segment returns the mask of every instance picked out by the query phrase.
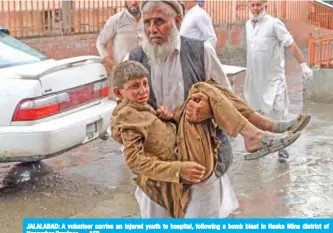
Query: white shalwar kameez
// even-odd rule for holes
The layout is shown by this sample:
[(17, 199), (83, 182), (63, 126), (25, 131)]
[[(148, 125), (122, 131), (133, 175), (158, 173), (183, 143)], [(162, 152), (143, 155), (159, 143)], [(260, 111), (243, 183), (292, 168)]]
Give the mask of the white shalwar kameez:
[(210, 17), (207, 12), (198, 5), (196, 5), (186, 12), (185, 16), (182, 22), (180, 30), (180, 35), (182, 36), (191, 38), (201, 40), (208, 42), (212, 45), (213, 48), (216, 48), (217, 42), (217, 38), (213, 25), (212, 21)]
[(112, 16), (108, 19), (100, 33), (97, 38), (96, 43), (96, 47), (99, 55), (103, 58), (109, 55), (107, 48), (108, 41), (112, 41), (113, 55), (113, 60), (116, 65), (121, 62), (128, 53), (139, 46), (143, 38), (143, 22), (142, 18), (137, 22), (135, 18), (127, 9)]
[(246, 26), (247, 50), (247, 73), (244, 88), (244, 96), (250, 106), (251, 106), (259, 112), (267, 116), (281, 121), (288, 113), (287, 107), (289, 102), (287, 92), (287, 87), (285, 75), (285, 67), (284, 48), (290, 46), (294, 42), (293, 38), (288, 31), (283, 23), (278, 19), (268, 15), (266, 15), (256, 23), (254, 28), (253, 25), (252, 20), (247, 21)]
[[(185, 218), (224, 218), (228, 216), (239, 207), (239, 204), (234, 191), (227, 174), (224, 174), (221, 178), (213, 174), (210, 178), (199, 184), (192, 185), (192, 198), (186, 211)], [(158, 106), (167, 105), (171, 110), (177, 105), (184, 103), (184, 87), (180, 56), (180, 43), (178, 43), (177, 49), (171, 54), (168, 57), (164, 63), (160, 65), (155, 65), (151, 67), (151, 76), (152, 84)], [(231, 91), (231, 85), (225, 74), (214, 49), (207, 41), (204, 45), (204, 59), (206, 75), (206, 79), (212, 77)], [(168, 211), (153, 201), (138, 187), (135, 194), (140, 210), (141, 218), (170, 218)]]

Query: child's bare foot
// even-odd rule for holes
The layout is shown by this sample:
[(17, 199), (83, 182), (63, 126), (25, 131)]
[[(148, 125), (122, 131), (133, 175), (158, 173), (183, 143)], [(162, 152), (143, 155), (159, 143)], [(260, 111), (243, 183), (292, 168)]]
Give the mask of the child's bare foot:
[(261, 142), (262, 139), (264, 135), (264, 131), (259, 130), (254, 134), (248, 137), (244, 138), (245, 148), (247, 152), (253, 152), (259, 149)]
[(244, 137), (245, 147), (248, 152), (254, 152), (264, 148), (280, 148), (278, 149), (272, 149), (275, 151), (279, 150), (289, 145), (299, 137), (299, 135), (295, 135), (289, 132), (287, 132), (283, 134), (272, 133), (267, 131), (263, 131), (257, 128), (249, 122), (248, 122), (241, 131), (240, 134)]
[[(293, 133), (287, 132), (283, 134), (277, 134), (268, 132), (264, 132), (264, 135), (261, 135), (257, 137), (252, 140), (246, 140), (245, 143), (246, 150), (249, 152), (254, 152), (251, 154), (249, 154), (245, 156), (245, 160), (250, 160), (259, 158), (271, 153), (278, 151), (290, 145), (295, 141), (298, 139), (301, 134), (300, 132)], [(261, 138), (258, 147), (254, 144), (258, 142), (259, 138)]]
[(245, 139), (245, 149), (249, 152), (251, 153), (256, 151), (264, 146), (273, 146), (277, 144), (284, 143), (282, 142), (287, 141), (294, 136), (292, 135), (294, 134), (290, 133), (279, 134), (268, 132), (259, 131), (257, 134), (253, 135), (253, 137)]

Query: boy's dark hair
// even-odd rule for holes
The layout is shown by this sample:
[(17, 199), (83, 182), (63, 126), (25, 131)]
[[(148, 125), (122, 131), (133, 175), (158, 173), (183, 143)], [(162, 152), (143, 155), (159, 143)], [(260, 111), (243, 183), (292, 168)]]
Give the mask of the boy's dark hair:
[(145, 67), (140, 63), (135, 61), (125, 61), (116, 65), (113, 70), (111, 77), (111, 82), (113, 87), (119, 87), (123, 86), (123, 84), (130, 80), (134, 80), (135, 79), (144, 77), (148, 75), (149, 73)]

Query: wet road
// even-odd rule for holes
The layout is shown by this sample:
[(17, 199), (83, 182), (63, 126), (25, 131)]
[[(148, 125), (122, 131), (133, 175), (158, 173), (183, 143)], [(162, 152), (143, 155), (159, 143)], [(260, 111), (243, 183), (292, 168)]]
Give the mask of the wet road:
[[(313, 118), (310, 125), (304, 130), (301, 138), (288, 149), (291, 156), (287, 163), (279, 163), (274, 154), (256, 161), (243, 161), (243, 141), (238, 138), (233, 141), (235, 148), (235, 161), (229, 173), (240, 202), (240, 210), (235, 213), (233, 217), (333, 217), (333, 105), (302, 103), (302, 88), (300, 76), (290, 72), (288, 80), (291, 103), (291, 116), (300, 111), (312, 114)], [(98, 140), (60, 156), (44, 161), (42, 169), (45, 174), (30, 182), (25, 182), (13, 187), (0, 189), (0, 219), (1, 233), (16, 233), (21, 232), (21, 220), (25, 217), (138, 217), (137, 206), (133, 196), (134, 188), (132, 181), (132, 176), (125, 166), (120, 150), (120, 146), (111, 140), (107, 141)], [(8, 174), (13, 174), (20, 169), (11, 164), (1, 164), (0, 169), (1, 182)], [(242, 76), (236, 83), (236, 92), (241, 90)]]
[[(45, 160), (43, 165), (47, 171), (51, 173), (28, 182), (23, 182), (15, 187), (3, 188), (0, 191), (0, 224), (2, 233), (12, 233), (21, 232), (21, 220), (25, 217), (133, 217), (137, 216), (136, 203), (133, 197), (133, 185), (131, 181), (131, 173), (125, 168), (122, 156), (120, 152), (120, 148), (115, 142), (98, 140), (89, 144), (57, 157), (51, 159)], [(14, 169), (1, 165), (2, 178), (8, 179), (4, 177), (8, 170)]]

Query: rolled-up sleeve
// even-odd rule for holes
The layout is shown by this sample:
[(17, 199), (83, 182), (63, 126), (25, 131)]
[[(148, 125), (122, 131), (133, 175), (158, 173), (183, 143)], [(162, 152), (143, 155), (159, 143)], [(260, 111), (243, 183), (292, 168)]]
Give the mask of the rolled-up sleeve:
[(123, 132), (122, 131), (121, 135), (124, 147), (123, 153), (124, 153), (126, 164), (134, 173), (140, 174), (148, 177), (153, 180), (167, 182), (178, 183), (180, 182), (181, 162), (179, 161), (164, 161), (158, 160), (158, 158), (152, 155), (148, 155), (144, 152), (143, 141), (143, 135), (133, 130), (127, 130)]
[(284, 23), (281, 21), (277, 19), (275, 23), (274, 21), (274, 31), (278, 39), (284, 46), (284, 47), (288, 47), (291, 46), (294, 42), (294, 40), (292, 36), (287, 29)]
[(207, 42), (205, 42), (204, 45), (204, 60), (205, 66), (206, 80), (207, 80), (211, 78), (218, 82), (218, 83), (222, 85), (229, 90), (232, 91), (232, 88), (230, 83), (223, 69), (223, 67), (218, 57), (214, 48)]
[(96, 45), (97, 50), (100, 56), (104, 58), (105, 57), (109, 55), (108, 53), (107, 46), (108, 42), (113, 39), (116, 34), (117, 28), (118, 15), (114, 15), (108, 19), (100, 33), (97, 38)]

